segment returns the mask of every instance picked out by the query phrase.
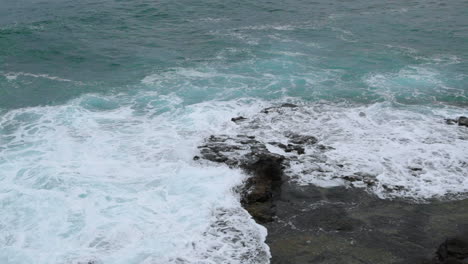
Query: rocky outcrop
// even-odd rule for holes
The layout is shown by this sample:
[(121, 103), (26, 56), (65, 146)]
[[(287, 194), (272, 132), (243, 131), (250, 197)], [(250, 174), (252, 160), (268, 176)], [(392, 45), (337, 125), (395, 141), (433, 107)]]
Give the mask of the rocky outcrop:
[[(305, 154), (305, 147), (316, 144), (318, 140), (313, 136), (290, 132), (283, 135), (288, 141), (284, 143), (280, 142), (265, 142), (258, 139), (255, 136), (249, 135), (247, 130), (246, 133), (234, 136), (222, 135), (213, 135), (206, 139), (203, 145), (199, 146), (200, 152), (200, 156), (194, 156), (195, 161), (201, 158), (211, 161), (225, 164), (231, 167), (237, 167), (243, 169), (249, 176), (244, 185), (240, 190), (241, 196), (241, 202), (243, 206), (252, 216), (258, 223), (265, 223), (273, 221), (275, 214), (275, 201), (281, 192), (281, 187), (284, 180), (284, 172), (285, 168), (289, 167), (289, 159), (297, 160), (297, 156)], [(266, 114), (279, 111), (284, 108), (289, 109), (298, 107), (297, 105), (286, 103), (279, 106), (271, 107), (263, 109), (261, 113)], [(288, 159), (283, 155), (271, 152), (266, 145), (277, 146), (288, 154)], [(237, 124), (244, 122), (249, 119), (242, 116), (231, 118), (231, 121)]]
[(458, 118), (458, 125), (461, 126), (467, 126), (468, 128), (468, 118), (463, 116), (462, 116)]
[[(231, 167), (243, 169), (249, 176), (245, 183), (239, 190), (243, 207), (249, 212), (256, 221), (268, 229), (267, 243), (271, 251), (273, 264), (300, 263), (334, 264), (338, 263), (421, 264), (468, 264), (466, 236), (449, 239), (439, 245), (448, 236), (453, 236), (461, 233), (461, 228), (468, 224), (468, 200), (454, 201), (436, 201), (420, 204), (400, 199), (386, 200), (382, 199), (365, 190), (379, 186), (389, 192), (404, 191), (404, 187), (394, 184), (381, 184), (374, 175), (358, 172), (344, 175), (340, 175), (340, 168), (347, 165), (337, 164), (328, 165), (324, 153), (333, 148), (321, 144), (317, 138), (304, 132), (279, 130), (271, 131), (272, 126), (263, 120), (277, 121), (301, 111), (300, 106), (289, 104), (266, 108), (256, 116), (232, 118), (237, 127), (239, 135), (213, 135), (207, 138), (199, 148), (200, 154), (193, 159), (202, 159), (225, 164)], [(332, 176), (344, 181), (347, 185), (333, 188), (323, 188), (312, 185), (299, 185), (294, 180), (294, 173), (314, 173), (328, 175), (329, 165), (337, 171)], [(415, 174), (420, 173), (425, 169), (418, 166), (409, 166), (408, 170)], [(464, 119), (459, 118), (453, 122), (464, 126)], [(353, 186), (360, 186), (365, 188), (348, 188)], [(434, 258), (435, 249), (440, 245)]]
[(464, 126), (468, 127), (468, 117), (462, 116), (458, 117), (460, 118), (454, 119), (445, 119), (445, 122), (450, 125), (457, 124), (460, 126)]
[(211, 136), (206, 140), (204, 145), (199, 146), (201, 157), (210, 161), (224, 163), (231, 167), (238, 167), (243, 169), (250, 175), (245, 184), (241, 189), (241, 201), (243, 206), (252, 216), (257, 222), (262, 223), (272, 221), (275, 213), (274, 199), (277, 197), (281, 189), (284, 165), (284, 156), (273, 153), (268, 150), (264, 143), (259, 142), (254, 136), (239, 135), (235, 137), (231, 137), (224, 135), (219, 136)]
[(263, 223), (272, 221), (275, 214), (275, 206), (274, 202), (278, 197), (280, 193), (282, 184), (283, 168), (282, 162), (285, 160), (283, 156), (267, 153), (269, 154), (262, 154), (255, 157), (254, 161), (241, 166), (252, 175), (247, 181), (243, 193), (241, 202), (246, 210), (252, 215), (257, 222)]

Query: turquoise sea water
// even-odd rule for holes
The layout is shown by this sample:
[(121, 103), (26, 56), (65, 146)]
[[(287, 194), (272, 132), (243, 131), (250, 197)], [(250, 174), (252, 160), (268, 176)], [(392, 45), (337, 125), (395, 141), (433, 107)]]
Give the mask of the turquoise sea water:
[[(393, 99), (397, 102), (412, 104), (437, 103), (466, 105), (468, 40), (466, 10), (468, 3), (464, 1), (396, 1), (392, 2), (298, 1), (271, 2), (267, 1), (226, 2), (218, 1), (197, 2), (185, 1), (5, 1), (1, 2), (0, 17), (1, 108), (6, 109), (42, 105), (57, 105), (87, 93), (114, 94), (119, 92), (132, 93), (138, 90), (149, 90), (164, 94), (174, 93), (189, 104), (215, 99), (231, 99), (250, 96), (270, 99), (291, 96), (312, 101), (322, 99), (335, 101), (344, 100), (367, 103)], [(141, 83), (142, 79), (152, 75), (160, 76), (157, 84)], [(188, 76), (178, 72), (191, 70), (209, 74), (209, 76)], [(49, 79), (45, 75), (62, 79)]]
[[(408, 191), (397, 195), (420, 198), (431, 198), (468, 192), (466, 159), (467, 133), (461, 128), (444, 124), (443, 119), (468, 114), (468, 1), (234, 1), (0, 0), (0, 209), (0, 263), (196, 263), (268, 263), (269, 252), (263, 241), (267, 231), (254, 223), (240, 207), (237, 196), (230, 190), (245, 177), (240, 171), (192, 161), (198, 143), (212, 133), (238, 132), (229, 119), (237, 114), (252, 115), (263, 107), (287, 101), (294, 102), (311, 109), (312, 120), (288, 118), (282, 122), (319, 135), (319, 139), (337, 147), (329, 155), (330, 162), (350, 161), (348, 172), (364, 171), (386, 181), (406, 186)], [(301, 175), (304, 183), (331, 184), (330, 178), (313, 175)], [(223, 215), (229, 215), (230, 223), (237, 231), (224, 231), (218, 224)], [(421, 175), (412, 175), (403, 168), (415, 164), (426, 168)], [(278, 127), (270, 130), (280, 133), (286, 128)], [(361, 112), (366, 114), (366, 120), (359, 119)]]

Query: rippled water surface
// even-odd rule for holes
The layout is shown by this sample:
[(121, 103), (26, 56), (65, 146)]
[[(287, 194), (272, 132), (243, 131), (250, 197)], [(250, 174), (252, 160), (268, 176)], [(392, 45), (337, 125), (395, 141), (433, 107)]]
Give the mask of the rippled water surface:
[[(468, 131), (464, 128), (445, 124), (444, 119), (468, 114), (468, 1), (234, 1), (0, 0), (0, 217), (0, 263), (197, 263), (268, 263), (269, 249), (263, 242), (267, 232), (254, 222), (240, 206), (237, 195), (231, 190), (246, 178), (239, 170), (191, 160), (203, 138), (214, 133), (243, 133), (242, 129), (228, 121), (235, 115), (254, 116), (264, 107), (288, 101), (304, 106), (296, 116), (266, 117), (264, 130), (250, 132), (260, 137), (280, 139), (290, 128), (313, 134), (335, 149), (326, 155), (328, 174), (311, 172), (310, 168), (293, 167), (301, 183), (331, 186), (342, 183), (335, 176), (364, 172), (382, 182), (402, 185), (402, 190), (391, 195), (415, 199), (441, 198), (463, 195), (468, 192), (468, 152)], [(377, 188), (372, 190), (384, 199), (390, 198)]]

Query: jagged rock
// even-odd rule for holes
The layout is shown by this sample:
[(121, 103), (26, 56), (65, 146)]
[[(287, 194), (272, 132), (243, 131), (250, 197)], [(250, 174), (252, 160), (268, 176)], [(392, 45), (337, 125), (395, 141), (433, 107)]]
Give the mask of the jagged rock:
[(280, 106), (283, 107), (292, 108), (299, 107), (297, 105), (290, 103), (284, 103)]
[(256, 157), (254, 162), (246, 162), (240, 166), (253, 176), (248, 179), (243, 193), (241, 202), (257, 222), (262, 223), (267, 222), (272, 220), (275, 214), (273, 202), (279, 195), (281, 189), (283, 170), (283, 163), (284, 157), (280, 155), (267, 152), (258, 154), (258, 153), (251, 154)]
[(254, 136), (240, 135), (233, 137), (222, 135), (220, 136), (210, 136), (200, 148), (200, 156), (205, 159), (215, 162), (224, 163), (231, 167), (240, 167), (250, 175), (240, 192), (242, 197), (241, 202), (245, 208), (257, 222), (262, 223), (273, 220), (274, 210), (273, 200), (278, 194), (281, 188), (284, 165), (283, 162), (285, 158), (281, 155), (270, 152), (264, 143), (256, 140)]
[[(404, 191), (404, 186), (379, 183), (375, 176), (359, 173), (343, 177), (339, 170), (348, 166), (345, 160), (342, 164), (326, 163), (324, 152), (333, 148), (318, 144), (316, 137), (292, 132), (288, 134), (269, 129), (269, 124), (262, 123), (264, 119), (269, 122), (278, 120), (275, 115), (267, 116), (261, 115), (238, 123), (239, 134), (235, 136), (219, 135), (209, 137), (199, 148), (200, 152), (194, 159), (203, 159), (226, 164), (231, 167), (241, 168), (249, 175), (244, 184), (235, 189), (240, 193), (242, 205), (256, 221), (268, 228), (268, 237), (266, 241), (271, 248), (272, 264), (281, 263), (421, 263), (423, 259), (429, 264), (467, 263), (466, 244), (449, 239), (441, 245), (434, 260), (434, 245), (438, 245), (447, 236), (455, 235), (458, 228), (468, 222), (468, 200), (427, 204), (411, 203), (401, 200), (383, 200), (361, 188), (350, 188), (349, 185), (358, 187), (381, 187), (388, 192)], [(294, 173), (302, 173), (306, 174), (314, 173), (327, 175), (331, 170), (330, 176), (350, 181), (348, 186), (327, 188), (297, 184), (294, 180)], [(277, 106), (264, 109), (263, 113), (273, 112), (286, 115), (297, 109), (286, 109), (293, 106)], [(414, 164), (405, 168), (416, 175), (423, 172), (427, 169)], [(284, 156), (273, 153), (276, 148), (266, 148), (272, 145), (282, 148)], [(278, 142), (266, 142), (272, 138), (278, 138)]]
[(236, 123), (243, 121), (248, 119), (242, 116), (240, 116), (238, 117), (231, 118), (231, 121), (235, 123)]
[(457, 124), (459, 122), (455, 119), (445, 119), (446, 124), (451, 125)]
[[(251, 135), (243, 134), (234, 136), (220, 135), (212, 135), (206, 139), (203, 145), (199, 146), (200, 154), (194, 157), (194, 160), (202, 159), (225, 164), (231, 167), (238, 167), (242, 169), (250, 175), (243, 187), (239, 189), (241, 196), (241, 202), (243, 206), (253, 217), (258, 223), (264, 223), (272, 220), (275, 215), (275, 204), (281, 190), (282, 180), (284, 171), (290, 167), (291, 161), (300, 162), (299, 155), (306, 155), (306, 147), (313, 145), (319, 141), (314, 136), (301, 134), (291, 132), (286, 135), (287, 143), (273, 142), (268, 143), (280, 148), (287, 153), (287, 158), (281, 155), (270, 152), (267, 147), (267, 143), (262, 141)], [(238, 123), (240, 127), (248, 130), (256, 130), (259, 125), (254, 119), (248, 121), (245, 117), (239, 116), (231, 119), (231, 121)], [(262, 113), (276, 112), (283, 113), (282, 108), (286, 113), (289, 109), (298, 108), (297, 104), (285, 103), (280, 105), (263, 109)], [(324, 151), (330, 148), (321, 145), (316, 149)]]

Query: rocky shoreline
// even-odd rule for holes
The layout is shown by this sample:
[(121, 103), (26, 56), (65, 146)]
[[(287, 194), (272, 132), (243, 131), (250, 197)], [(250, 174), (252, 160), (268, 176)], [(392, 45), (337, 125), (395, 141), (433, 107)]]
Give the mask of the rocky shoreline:
[[(356, 182), (369, 187), (375, 184), (375, 179), (365, 174), (359, 174), (343, 177), (351, 185), (342, 187), (323, 188), (312, 185), (299, 185), (286, 174), (292, 162), (298, 162), (305, 153), (305, 148), (313, 148), (316, 155), (328, 150), (329, 146), (321, 145), (316, 137), (302, 133), (288, 132), (283, 142), (270, 141), (265, 142), (247, 133), (236, 135), (211, 135), (200, 147), (200, 156), (194, 156), (194, 160), (203, 159), (243, 169), (249, 176), (244, 185), (239, 189), (242, 205), (258, 223), (264, 225), (268, 230), (267, 243), (270, 247), (272, 256), (271, 263), (383, 263), (423, 263), (427, 264), (446, 263), (468, 263), (468, 200), (448, 201), (433, 201), (429, 203), (417, 203), (401, 199), (386, 200), (381, 199), (362, 188), (353, 188), (352, 184)], [(293, 104), (284, 104), (279, 106), (263, 109), (260, 114), (266, 114), (299, 107)], [(463, 117), (453, 120), (446, 120), (448, 124), (468, 125), (468, 119)], [(230, 119), (237, 124), (249, 122), (248, 118), (240, 116)], [(399, 186), (382, 186), (389, 192), (398, 190)], [(274, 146), (288, 155), (282, 155), (269, 150)]]

